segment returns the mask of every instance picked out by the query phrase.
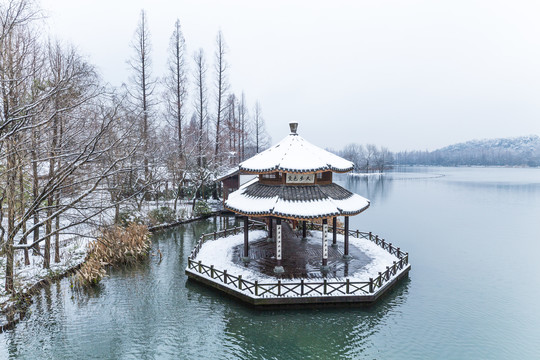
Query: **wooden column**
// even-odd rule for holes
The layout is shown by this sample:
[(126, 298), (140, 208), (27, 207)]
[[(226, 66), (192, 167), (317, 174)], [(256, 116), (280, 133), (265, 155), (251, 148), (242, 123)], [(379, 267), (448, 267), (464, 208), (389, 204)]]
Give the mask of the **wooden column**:
[(352, 258), (349, 254), (349, 218), (350, 217), (346, 216), (344, 218), (344, 233), (345, 231), (344, 238), (344, 254), (343, 258), (346, 260), (348, 260)]
[(272, 217), (268, 217), (269, 229), (267, 242), (272, 242), (273, 240), (274, 235), (273, 234), (273, 221)]
[(244, 241), (243, 256), (242, 260), (245, 262), (249, 262), (249, 242), (248, 244), (249, 238), (249, 219), (246, 215), (244, 218)]
[(337, 248), (337, 217), (333, 217), (333, 221), (332, 225), (333, 233), (332, 247)]
[(327, 234), (328, 228), (327, 219), (323, 219), (322, 222), (323, 223), (322, 230), (322, 264), (321, 271), (325, 272), (326, 271), (328, 270), (328, 245)]
[(281, 219), (277, 217), (276, 222), (276, 235), (275, 233), (276, 241), (276, 265), (274, 269), (274, 273), (279, 274), (283, 273), (284, 271), (283, 267), (281, 263), (282, 257), (282, 236)]
[(302, 240), (306, 240), (307, 238), (307, 221), (303, 220), (305, 221), (302, 221)]

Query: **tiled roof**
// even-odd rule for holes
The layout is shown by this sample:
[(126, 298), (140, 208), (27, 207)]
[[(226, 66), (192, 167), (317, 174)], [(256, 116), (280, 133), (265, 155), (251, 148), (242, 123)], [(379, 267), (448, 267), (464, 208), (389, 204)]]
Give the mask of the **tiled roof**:
[(370, 201), (335, 184), (321, 185), (267, 185), (256, 182), (250, 185), (231, 193), (225, 203), (225, 207), (235, 212), (247, 215), (270, 216), (278, 216), (302, 219), (309, 219), (342, 215), (356, 215), (369, 207)]
[(312, 201), (330, 198), (337, 200), (342, 200), (353, 196), (351, 192), (336, 184), (318, 185), (296, 185), (292, 186), (282, 185), (269, 185), (261, 184), (257, 182), (246, 189), (244, 195), (253, 197), (264, 198), (277, 196), (281, 199), (289, 201)]

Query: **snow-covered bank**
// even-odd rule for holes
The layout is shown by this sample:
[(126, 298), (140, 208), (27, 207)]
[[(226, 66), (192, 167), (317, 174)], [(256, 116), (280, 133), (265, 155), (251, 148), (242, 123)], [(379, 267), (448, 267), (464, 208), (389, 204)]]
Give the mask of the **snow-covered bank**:
[[(32, 250), (29, 251), (30, 265), (24, 265), (24, 253), (22, 249), (15, 252), (14, 283), (16, 291), (18, 295), (26, 295), (33, 286), (45, 280), (60, 276), (79, 266), (83, 263), (86, 257), (90, 238), (77, 236), (70, 239), (63, 240), (60, 244), (60, 263), (51, 262), (50, 269), (43, 269), (43, 256), (34, 254)], [(11, 295), (6, 292), (4, 286), (0, 287), (0, 310), (4, 312), (16, 302)], [(4, 284), (5, 280), (5, 258), (0, 258), (0, 284)]]

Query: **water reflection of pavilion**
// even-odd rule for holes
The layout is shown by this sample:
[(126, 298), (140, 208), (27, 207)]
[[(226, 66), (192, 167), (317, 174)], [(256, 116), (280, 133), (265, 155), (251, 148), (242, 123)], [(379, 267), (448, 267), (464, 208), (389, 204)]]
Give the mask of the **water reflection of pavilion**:
[(393, 314), (408, 298), (409, 284), (408, 279), (395, 287), (383, 300), (368, 308), (362, 307), (348, 307), (346, 312), (341, 308), (329, 308), (325, 306), (322, 312), (319, 308), (299, 309), (291, 308), (260, 312), (243, 307), (238, 307), (234, 304), (226, 304), (223, 308), (224, 332), (230, 339), (229, 343), (235, 343), (240, 344), (246, 358), (266, 358), (270, 353), (277, 358), (314, 359), (329, 359), (342, 358), (347, 359), (364, 358), (379, 358), (373, 355), (374, 349), (370, 350), (374, 336), (380, 329), (384, 331), (384, 324), (392, 318)]

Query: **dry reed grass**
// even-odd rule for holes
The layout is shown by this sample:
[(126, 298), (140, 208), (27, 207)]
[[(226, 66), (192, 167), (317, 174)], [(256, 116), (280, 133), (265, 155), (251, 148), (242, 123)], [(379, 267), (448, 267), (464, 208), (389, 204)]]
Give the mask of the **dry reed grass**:
[(118, 226), (114, 226), (103, 230), (102, 235), (95, 241), (89, 244), (89, 249), (87, 258), (85, 262), (74, 276), (74, 285), (81, 286), (96, 285), (106, 274), (105, 267), (126, 264), (132, 264), (148, 256), (151, 245), (150, 235), (146, 226), (138, 224), (132, 223), (125, 228)]

